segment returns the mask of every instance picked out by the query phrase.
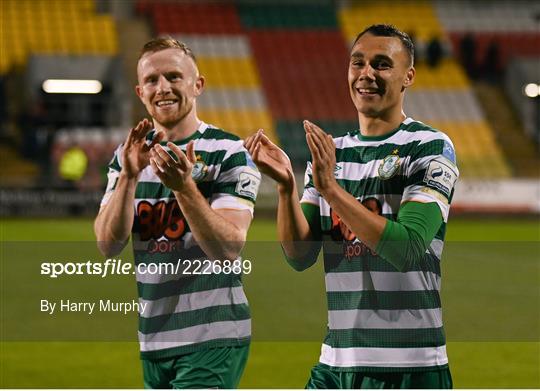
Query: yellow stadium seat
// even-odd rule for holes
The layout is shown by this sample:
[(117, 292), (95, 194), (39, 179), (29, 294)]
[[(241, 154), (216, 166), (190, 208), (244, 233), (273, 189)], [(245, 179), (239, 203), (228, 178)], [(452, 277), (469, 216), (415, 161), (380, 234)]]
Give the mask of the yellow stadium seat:
[(277, 138), (274, 125), (271, 116), (268, 111), (236, 110), (198, 110), (199, 117), (206, 122), (222, 128), (225, 130), (235, 134), (242, 138), (245, 138), (257, 131), (259, 128), (263, 128), (270, 139), (277, 143)]
[(0, 39), (3, 48), (12, 45), (25, 47), (24, 51), (15, 48), (12, 55), (2, 55), (0, 72), (6, 72), (12, 65), (22, 65), (27, 61), (27, 53), (71, 54), (96, 54), (113, 55), (117, 53), (117, 36), (113, 19), (108, 15), (96, 15), (94, 0), (2, 0), (0, 22), (2, 26), (2, 33)]
[(352, 41), (362, 29), (372, 24), (381, 23), (390, 23), (407, 32), (414, 32), (417, 37), (424, 40), (428, 39), (433, 35), (443, 36), (443, 30), (438, 20), (433, 7), (430, 2), (420, 1), (408, 1), (404, 2), (388, 1), (379, 1), (377, 2), (351, 2), (349, 7), (342, 7), (338, 13), (338, 17), (347, 41)]
[(510, 168), (501, 149), (497, 143), (494, 135), (489, 125), (485, 120), (478, 122), (440, 122), (429, 124), (441, 130), (449, 136), (453, 141), (455, 147), (458, 160), (458, 166), (463, 177), (485, 177), (502, 178), (510, 176), (511, 172)]
[(201, 74), (207, 78), (208, 83), (217, 88), (226, 87), (255, 87), (260, 85), (259, 79), (253, 59), (249, 58), (211, 58), (207, 57), (198, 59), (198, 63)]

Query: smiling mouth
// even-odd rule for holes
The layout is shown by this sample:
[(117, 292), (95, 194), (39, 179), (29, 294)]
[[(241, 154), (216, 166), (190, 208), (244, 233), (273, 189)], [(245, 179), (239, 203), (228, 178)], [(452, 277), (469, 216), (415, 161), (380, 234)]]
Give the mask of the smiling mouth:
[(156, 104), (156, 106), (161, 108), (163, 107), (167, 107), (172, 105), (178, 102), (176, 101), (178, 100), (161, 100), (163, 101), (158, 101)]
[(370, 96), (381, 95), (381, 91), (379, 89), (367, 88), (356, 88), (356, 92), (357, 91), (359, 95), (364, 96)]

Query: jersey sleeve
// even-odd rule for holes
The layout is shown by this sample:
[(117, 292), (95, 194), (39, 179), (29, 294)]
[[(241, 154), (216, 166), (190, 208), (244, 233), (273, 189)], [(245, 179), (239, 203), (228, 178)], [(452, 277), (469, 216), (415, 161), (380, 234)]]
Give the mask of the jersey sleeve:
[[(321, 232), (320, 211), (320, 194), (314, 185), (312, 175), (312, 163), (308, 161), (304, 177), (304, 188), (301, 200), (302, 208), (304, 214), (307, 220), (315, 239), (320, 241)], [(316, 209), (308, 207), (308, 205), (316, 207)], [(313, 212), (316, 210), (317, 213)]]
[(100, 207), (101, 207), (107, 204), (112, 194), (116, 187), (121, 170), (121, 162), (120, 158), (123, 145), (119, 145), (115, 151), (111, 160), (108, 165), (107, 180), (107, 184), (105, 192), (101, 202)]
[(411, 156), (411, 160), (407, 168), (407, 176), (406, 183), (402, 199), (402, 203), (409, 201), (414, 201), (426, 203), (436, 202), (446, 223), (448, 218), (449, 208), (454, 192), (455, 184), (459, 176), (459, 172), (454, 147), (450, 139), (444, 134), (440, 132), (434, 132), (432, 136), (421, 141), (418, 145), (415, 152)]
[(248, 151), (245, 149), (241, 140), (234, 147), (228, 151), (221, 163), (220, 171), (213, 188), (213, 193), (210, 199), (210, 204), (213, 209), (225, 209), (248, 210), (252, 215), (261, 180), (261, 176)]

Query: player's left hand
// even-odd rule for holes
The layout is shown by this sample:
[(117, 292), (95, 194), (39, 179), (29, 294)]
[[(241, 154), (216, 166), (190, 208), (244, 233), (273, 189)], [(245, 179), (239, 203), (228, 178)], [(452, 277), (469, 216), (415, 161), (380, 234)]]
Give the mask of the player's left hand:
[(168, 142), (167, 145), (171, 151), (179, 159), (176, 159), (159, 144), (157, 144), (151, 149), (150, 156), (150, 164), (154, 172), (159, 178), (163, 184), (172, 190), (181, 192), (189, 189), (190, 185), (194, 184), (192, 177), (192, 170), (196, 160), (193, 140), (186, 145), (186, 154), (177, 146), (173, 142)]
[(312, 172), (314, 184), (317, 190), (324, 196), (324, 193), (337, 184), (334, 174), (336, 163), (335, 153), (336, 147), (334, 142), (332, 136), (326, 133), (318, 126), (306, 120), (303, 123), (306, 134), (306, 140), (312, 156)]

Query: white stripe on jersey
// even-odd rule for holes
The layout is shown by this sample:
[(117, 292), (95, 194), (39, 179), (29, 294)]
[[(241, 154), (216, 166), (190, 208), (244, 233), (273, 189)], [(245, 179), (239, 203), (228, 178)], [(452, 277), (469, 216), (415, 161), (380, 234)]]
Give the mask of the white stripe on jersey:
[(362, 366), (385, 367), (423, 367), (444, 365), (448, 363), (448, 359), (446, 353), (446, 346), (422, 348), (334, 348), (323, 343), (321, 351), (320, 362), (327, 365), (339, 367), (357, 367)]
[[(151, 316), (167, 315), (190, 311), (221, 305), (248, 304), (247, 298), (243, 290), (242, 286), (230, 288), (221, 288), (204, 291), (200, 291), (187, 294), (177, 295), (166, 297), (156, 300), (145, 300), (139, 297), (139, 303), (146, 308), (152, 308)], [(141, 314), (141, 317), (148, 318), (145, 314)]]
[(418, 309), (396, 310), (371, 310), (367, 309), (361, 310), (338, 310), (328, 311), (329, 322), (328, 326), (330, 330), (355, 329), (384, 329), (388, 330), (395, 329), (417, 329), (438, 327), (442, 327), (442, 312), (439, 307), (434, 309)]
[(145, 334), (138, 332), (140, 344), (140, 348), (142, 352), (171, 348), (189, 345), (195, 343), (219, 339), (238, 339), (250, 337), (251, 322), (250, 318), (245, 320), (216, 322), (192, 326), (190, 327), (157, 333)]
[(434, 290), (440, 290), (441, 286), (440, 281), (440, 277), (431, 272), (416, 271), (404, 272), (369, 272), (359, 271), (357, 272), (342, 272), (336, 273), (332, 272), (326, 273), (325, 278), (326, 288), (327, 292), (339, 292), (380, 291), (394, 292), (405, 291)]

